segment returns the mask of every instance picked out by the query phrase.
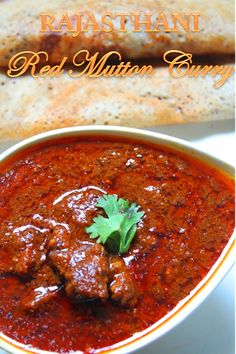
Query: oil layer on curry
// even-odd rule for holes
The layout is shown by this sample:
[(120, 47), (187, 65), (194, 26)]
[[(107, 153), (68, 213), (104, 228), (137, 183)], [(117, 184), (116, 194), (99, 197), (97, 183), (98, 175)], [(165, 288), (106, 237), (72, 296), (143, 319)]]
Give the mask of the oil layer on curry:
[[(111, 141), (101, 138), (56, 143), (50, 146), (42, 146), (19, 157), (18, 161), (6, 163), (0, 174), (0, 331), (17, 341), (34, 348), (65, 353), (71, 351), (80, 350), (86, 353), (115, 344), (149, 327), (175, 307), (204, 278), (223, 250), (233, 230), (234, 222), (234, 207), (233, 182), (216, 171), (193, 159), (165, 148), (126, 141)], [(97, 217), (104, 218), (104, 210), (98, 206), (98, 201), (106, 195), (115, 195), (140, 207), (132, 241), (126, 252), (115, 252), (107, 243), (100, 243), (87, 232)]]

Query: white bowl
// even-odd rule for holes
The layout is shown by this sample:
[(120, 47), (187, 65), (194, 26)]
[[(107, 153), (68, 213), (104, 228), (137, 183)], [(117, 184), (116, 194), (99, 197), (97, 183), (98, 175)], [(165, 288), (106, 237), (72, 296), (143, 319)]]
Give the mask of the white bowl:
[[(110, 126), (85, 126), (81, 127), (65, 128), (47, 132), (34, 136), (19, 143), (5, 151), (0, 156), (0, 166), (10, 158), (14, 160), (14, 155), (17, 160), (18, 152), (30, 149), (34, 146), (44, 142), (57, 140), (62, 138), (66, 138), (80, 136), (96, 136), (119, 137), (137, 140), (165, 146), (181, 152), (200, 160), (224, 174), (230, 179), (234, 179), (234, 168), (228, 164), (201, 151), (192, 146), (191, 143), (165, 135), (149, 131), (131, 128)], [(234, 241), (234, 233), (233, 233), (222, 253), (207, 275), (191, 292), (188, 296), (178, 303), (176, 307), (152, 326), (135, 336), (133, 336), (108, 348), (104, 348), (98, 353), (121, 354), (126, 354), (137, 350), (153, 341), (157, 340), (190, 315), (206, 298), (223, 279), (234, 263), (235, 246)], [(0, 332), (0, 347), (13, 354), (40, 353), (50, 353), (39, 349), (27, 348), (22, 344), (14, 341)]]

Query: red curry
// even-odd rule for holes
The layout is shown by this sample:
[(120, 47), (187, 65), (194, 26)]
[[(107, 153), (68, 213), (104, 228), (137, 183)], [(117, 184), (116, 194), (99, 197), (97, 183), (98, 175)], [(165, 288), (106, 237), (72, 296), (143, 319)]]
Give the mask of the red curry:
[[(233, 182), (218, 172), (193, 159), (165, 148), (130, 142), (101, 140), (69, 141), (41, 147), (20, 157), (17, 162), (10, 162), (2, 168), (0, 178), (0, 330), (6, 335), (23, 344), (49, 351), (64, 352), (79, 350), (90, 353), (97, 349), (112, 345), (148, 328), (172, 309), (204, 278), (221, 253), (233, 231), (234, 223), (234, 205)], [(114, 194), (140, 205), (145, 214), (139, 223), (136, 235), (127, 254), (114, 256), (103, 246), (90, 239), (85, 229), (97, 214), (103, 212), (96, 207), (96, 202), (103, 193)]]

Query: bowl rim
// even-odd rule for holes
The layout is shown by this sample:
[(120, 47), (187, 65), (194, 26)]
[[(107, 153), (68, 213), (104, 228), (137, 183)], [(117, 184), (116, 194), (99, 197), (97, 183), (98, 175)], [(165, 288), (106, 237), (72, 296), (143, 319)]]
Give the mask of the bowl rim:
[[(17, 153), (42, 142), (52, 142), (59, 138), (68, 138), (76, 136), (87, 136), (92, 133), (92, 136), (117, 137), (130, 139), (166, 146), (176, 151), (182, 152), (186, 155), (197, 159), (211, 167), (215, 168), (230, 178), (234, 178), (234, 167), (218, 158), (197, 148), (191, 143), (181, 139), (164, 134), (143, 129), (132, 128), (117, 126), (90, 125), (88, 126), (83, 126), (62, 128), (41, 133), (21, 141), (6, 150), (0, 154), (0, 164)], [(143, 347), (158, 339), (178, 325), (203, 302), (206, 298), (220, 283), (234, 264), (234, 253), (236, 249), (234, 240), (235, 236), (235, 229), (220, 256), (208, 273), (198, 285), (168, 313), (154, 324), (143, 331), (111, 346), (96, 350), (95, 353), (124, 354), (130, 353)], [(48, 354), (52, 352), (42, 350), (17, 342), (9, 337), (0, 332), (0, 348), (14, 354), (27, 354), (31, 353)], [(84, 352), (76, 351), (78, 354)]]

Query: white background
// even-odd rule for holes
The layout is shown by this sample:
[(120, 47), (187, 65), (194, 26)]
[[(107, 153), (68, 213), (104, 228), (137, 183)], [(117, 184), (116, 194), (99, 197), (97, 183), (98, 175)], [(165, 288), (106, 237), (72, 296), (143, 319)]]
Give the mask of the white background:
[[(185, 320), (170, 332), (158, 340), (143, 349), (136, 352), (138, 354), (235, 354), (234, 337), (234, 270), (232, 269), (228, 274), (223, 281), (203, 303)], [(199, 148), (227, 162), (235, 165), (236, 148), (235, 144), (234, 125), (234, 121), (220, 121), (216, 122), (171, 126), (165, 126), (151, 129), (162, 133), (167, 134), (193, 142)], [(13, 144), (12, 143), (0, 144), (0, 151)], [(5, 354), (7, 353), (0, 349), (0, 354)]]

